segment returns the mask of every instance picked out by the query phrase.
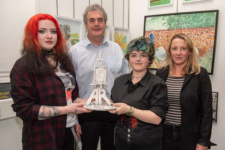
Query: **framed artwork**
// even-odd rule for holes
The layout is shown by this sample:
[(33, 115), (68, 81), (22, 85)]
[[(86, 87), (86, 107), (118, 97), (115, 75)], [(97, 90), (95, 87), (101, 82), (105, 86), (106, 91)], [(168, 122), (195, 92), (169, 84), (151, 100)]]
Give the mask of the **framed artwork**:
[(217, 122), (217, 117), (218, 103), (218, 92), (212, 92), (212, 102), (213, 116), (213, 122)]
[(112, 27), (112, 41), (113, 41), (119, 44), (121, 48), (122, 49), (124, 54), (126, 54), (127, 46), (127, 45), (129, 42), (129, 29), (126, 28)]
[(11, 91), (11, 86), (10, 82), (6, 82), (4, 83), (0, 83), (0, 100), (2, 100), (6, 99), (11, 98), (10, 89)]
[(198, 55), (198, 59), (201, 66), (207, 69), (209, 74), (213, 74), (214, 57), (215, 53), (216, 45), (216, 38), (218, 19), (218, 10), (212, 10), (208, 11), (188, 12), (180, 13), (166, 14), (147, 16), (144, 17), (144, 31), (143, 35), (146, 37), (150, 37), (153, 42), (154, 42), (156, 51), (155, 54), (155, 58), (153, 63), (149, 69), (157, 69), (164, 66), (164, 60), (166, 56), (165, 52), (168, 48), (170, 40), (174, 34), (181, 33), (188, 35), (195, 45), (195, 49)]
[(56, 18), (58, 22), (63, 35), (67, 42), (67, 47), (69, 48), (73, 45), (77, 43), (81, 40), (82, 40), (83, 29), (83, 27), (84, 29), (82, 20), (80, 20), (69, 18), (58, 16), (56, 16)]
[(183, 0), (183, 3), (195, 2), (200, 1), (208, 1), (206, 0)]
[(173, 4), (173, 0), (148, 0), (148, 6), (149, 8), (163, 6), (172, 5)]

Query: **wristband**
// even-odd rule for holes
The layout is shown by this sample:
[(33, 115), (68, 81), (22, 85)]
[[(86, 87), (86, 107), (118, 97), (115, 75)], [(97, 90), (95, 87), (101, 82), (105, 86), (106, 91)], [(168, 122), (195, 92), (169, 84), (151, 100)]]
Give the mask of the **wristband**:
[(127, 113), (126, 114), (126, 115), (131, 116), (132, 116), (134, 111), (134, 107), (131, 107), (131, 105)]

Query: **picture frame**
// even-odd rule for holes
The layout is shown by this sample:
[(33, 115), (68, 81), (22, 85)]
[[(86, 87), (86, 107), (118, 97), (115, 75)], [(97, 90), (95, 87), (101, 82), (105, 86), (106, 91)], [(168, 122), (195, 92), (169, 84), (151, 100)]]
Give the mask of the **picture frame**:
[(112, 27), (112, 41), (113, 41), (119, 44), (124, 54), (126, 54), (127, 46), (129, 42), (130, 38), (129, 39), (130, 33), (130, 32), (128, 28)]
[(173, 0), (148, 0), (148, 8), (158, 7), (172, 5), (173, 4)]
[(213, 122), (217, 123), (215, 122), (217, 122), (217, 118), (218, 104), (218, 92), (212, 92), (212, 103), (213, 117)]
[(3, 100), (11, 98), (11, 83), (9, 82), (0, 82), (0, 101)]
[(207, 0), (182, 0), (183, 4), (184, 3), (196, 2), (203, 1), (209, 1)]
[(218, 20), (218, 16), (219, 10), (211, 10), (207, 11), (186, 12), (178, 13), (165, 14), (155, 15), (144, 16), (144, 30), (143, 35), (148, 38), (152, 32), (155, 46), (155, 58), (152, 65), (151, 64), (150, 69), (156, 70), (161, 67), (165, 65), (165, 62), (164, 62), (166, 55), (165, 51), (168, 49), (170, 40), (174, 34), (181, 33), (188, 35), (193, 42), (196, 48), (197, 53), (199, 62), (202, 67), (206, 68), (209, 74), (213, 74), (214, 59), (216, 48), (216, 40)]
[(56, 18), (58, 22), (63, 35), (67, 42), (67, 45), (68, 49), (73, 45), (77, 43), (82, 40), (83, 36), (83, 32), (84, 28), (82, 20), (81, 20), (70, 18), (60, 16), (56, 16)]

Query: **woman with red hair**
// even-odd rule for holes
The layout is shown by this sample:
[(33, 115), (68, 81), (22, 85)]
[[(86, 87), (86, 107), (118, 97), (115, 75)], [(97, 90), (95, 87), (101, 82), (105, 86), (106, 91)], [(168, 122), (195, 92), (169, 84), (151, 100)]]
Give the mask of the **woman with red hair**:
[(17, 60), (10, 73), (11, 85), (11, 93), (14, 103), (12, 106), (17, 115), (23, 120), (23, 126), (22, 141), (24, 150), (42, 150), (47, 149), (62, 150), (75, 150), (75, 140), (72, 132), (73, 128), (78, 122), (76, 114), (91, 112), (83, 108), (83, 103), (79, 103), (77, 96), (78, 92), (78, 88), (75, 79), (75, 72), (69, 56), (66, 49), (66, 43), (63, 37), (56, 19), (50, 15), (46, 14), (37, 14), (30, 18), (25, 28), (25, 36), (23, 41), (22, 56), (21, 58)]

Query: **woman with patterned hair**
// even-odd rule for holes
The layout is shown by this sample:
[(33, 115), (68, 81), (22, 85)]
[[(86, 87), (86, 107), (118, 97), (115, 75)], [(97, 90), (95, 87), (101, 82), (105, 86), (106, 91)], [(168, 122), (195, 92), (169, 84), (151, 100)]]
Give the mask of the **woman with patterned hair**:
[(115, 148), (118, 150), (161, 150), (162, 146), (162, 129), (161, 122), (165, 116), (165, 112), (167, 108), (167, 90), (165, 82), (161, 79), (148, 71), (148, 67), (152, 62), (154, 58), (155, 51), (153, 43), (149, 43), (149, 41), (143, 37), (141, 37), (131, 41), (127, 47), (127, 51), (125, 56), (129, 63), (132, 68), (132, 72), (128, 74), (123, 75), (117, 78), (114, 83), (114, 87), (112, 89), (112, 99), (117, 110), (112, 110), (109, 112), (119, 114), (120, 117), (116, 124), (115, 131)]
[[(74, 101), (77, 97), (78, 89), (75, 79), (75, 73), (70, 58), (67, 53), (65, 42), (56, 19), (50, 15), (46, 14), (38, 14), (31, 17), (25, 28), (25, 36), (23, 41), (22, 56), (21, 58), (17, 60), (10, 73), (11, 85), (11, 93), (14, 103), (12, 106), (18, 117), (20, 117), (23, 121), (22, 143), (24, 150), (51, 150), (74, 150), (75, 140), (72, 131), (73, 128), (78, 122), (76, 114), (84, 113), (89, 111), (83, 108), (83, 103), (74, 103)], [(81, 101), (77, 99), (76, 102)]]
[(169, 108), (166, 115), (163, 127), (163, 150), (208, 150), (208, 146), (210, 146), (210, 140), (212, 124), (212, 92), (210, 79), (208, 74), (206, 70), (199, 65), (196, 52), (193, 43), (189, 37), (183, 33), (179, 33), (174, 35), (171, 40), (167, 51), (166, 58), (166, 66), (160, 69), (156, 73), (156, 75), (162, 78), (166, 82), (168, 90), (168, 100)]

